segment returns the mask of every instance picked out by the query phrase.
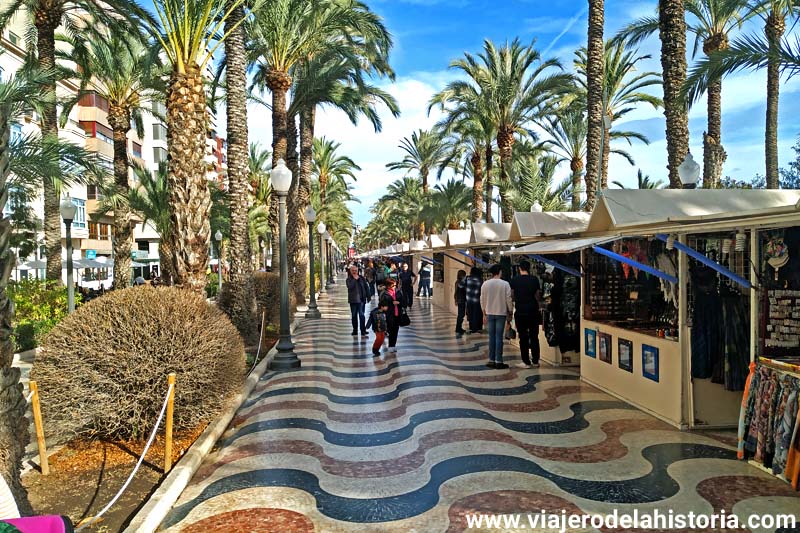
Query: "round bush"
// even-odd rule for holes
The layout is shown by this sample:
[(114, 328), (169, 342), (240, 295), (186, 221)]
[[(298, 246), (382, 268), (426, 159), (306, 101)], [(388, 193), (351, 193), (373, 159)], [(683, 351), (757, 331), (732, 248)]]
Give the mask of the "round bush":
[(46, 431), (57, 439), (77, 435), (106, 438), (143, 438), (150, 432), (161, 408), (167, 389), (167, 376), (171, 371), (177, 374), (174, 421), (176, 429), (190, 429), (218, 414), (229, 396), (240, 389), (245, 371), (244, 345), (236, 329), (222, 311), (207, 303), (203, 297), (192, 292), (175, 288), (143, 286), (114, 291), (79, 308), (56, 326), (48, 335), (32, 369), (32, 378), (39, 382)]
[[(256, 272), (253, 276), (253, 288), (259, 308), (259, 321), (262, 311), (266, 311), (266, 320), (267, 324), (280, 325), (280, 274), (272, 272)], [(297, 305), (297, 300), (293, 291), (290, 286), (289, 295), (289, 308), (290, 320), (294, 317)]]

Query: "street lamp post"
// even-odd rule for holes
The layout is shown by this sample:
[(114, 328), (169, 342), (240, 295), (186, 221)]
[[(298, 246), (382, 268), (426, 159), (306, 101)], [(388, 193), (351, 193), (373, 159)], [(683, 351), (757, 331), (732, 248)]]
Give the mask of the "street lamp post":
[(280, 251), (280, 321), (279, 340), (276, 346), (277, 354), (270, 363), (269, 368), (277, 371), (298, 368), (302, 365), (294, 350), (294, 345), (291, 338), (289, 318), (288, 262), (286, 235), (286, 199), (292, 180), (292, 172), (286, 167), (284, 159), (280, 159), (270, 173), (271, 184), (279, 199), (279, 229)]
[(215, 234), (215, 239), (217, 243), (218, 275), (218, 297), (222, 290), (222, 267), (221, 248), (221, 244), (223, 236), (221, 231), (217, 230)]
[(326, 255), (324, 235), (327, 227), (321, 220), (317, 227), (317, 232), (319, 233), (320, 257), (321, 276), (320, 277), (320, 295), (325, 294), (327, 287), (327, 282), (325, 274), (325, 263), (327, 259)]
[(329, 234), (327, 237), (328, 248), (329, 266), (328, 282), (332, 286), (335, 282), (334, 280), (335, 262), (333, 244), (332, 238)]
[(314, 245), (314, 223), (316, 220), (316, 212), (310, 204), (305, 211), (305, 215), (309, 230), (309, 267), (310, 271), (309, 280), (309, 305), (305, 317), (311, 319), (317, 319), (321, 317), (316, 301)]
[(66, 241), (67, 255), (66, 260), (67, 280), (68, 312), (71, 313), (75, 310), (75, 301), (73, 275), (73, 250), (71, 232), (71, 226), (78, 207), (72, 201), (68, 194), (62, 201), (60, 205), (60, 213), (64, 222), (66, 231)]
[(684, 160), (678, 168), (678, 172), (684, 189), (695, 189), (697, 186), (701, 171), (701, 167), (694, 159), (690, 151), (688, 152)]

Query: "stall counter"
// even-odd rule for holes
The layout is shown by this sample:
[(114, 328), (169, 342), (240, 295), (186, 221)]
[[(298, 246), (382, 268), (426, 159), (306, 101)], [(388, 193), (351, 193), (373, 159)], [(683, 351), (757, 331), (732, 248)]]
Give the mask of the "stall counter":
[[(645, 411), (670, 424), (680, 428), (684, 422), (682, 414), (681, 361), (680, 343), (675, 340), (651, 336), (597, 322), (583, 319), (581, 327), (581, 379), (586, 382)], [(631, 370), (620, 367), (619, 348), (621, 339), (629, 342)], [(610, 335), (610, 363), (602, 360), (600, 334)], [(648, 359), (651, 363), (648, 369), (653, 377), (646, 377), (643, 372), (643, 346), (648, 346)], [(587, 337), (590, 342), (594, 337), (594, 343), (593, 356), (587, 356)], [(657, 363), (653, 369), (652, 361), (655, 352)]]

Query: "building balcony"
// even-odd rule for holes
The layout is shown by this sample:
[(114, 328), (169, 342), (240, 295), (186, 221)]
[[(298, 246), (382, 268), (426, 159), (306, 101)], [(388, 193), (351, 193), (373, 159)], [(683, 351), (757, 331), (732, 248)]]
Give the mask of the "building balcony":
[(106, 236), (101, 235), (102, 238), (89, 238), (81, 239), (80, 246), (81, 250), (96, 250), (99, 255), (111, 254), (112, 250), (112, 242), (110, 236), (106, 235)]
[(90, 137), (86, 139), (86, 145), (85, 147), (87, 151), (98, 153), (113, 159), (114, 153), (113, 145), (99, 138)]

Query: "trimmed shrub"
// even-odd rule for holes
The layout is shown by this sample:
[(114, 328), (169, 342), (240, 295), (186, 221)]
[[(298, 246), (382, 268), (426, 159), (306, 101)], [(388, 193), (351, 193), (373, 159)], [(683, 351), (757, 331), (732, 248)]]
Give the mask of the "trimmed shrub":
[(219, 279), (217, 273), (212, 272), (207, 274), (207, 283), (205, 289), (206, 296), (209, 298), (214, 298), (217, 294), (219, 290)]
[[(261, 312), (266, 310), (266, 320), (267, 324), (280, 325), (280, 274), (271, 272), (256, 272), (253, 276), (253, 288), (259, 309), (258, 315), (260, 320)], [(297, 305), (297, 301), (293, 290), (289, 289), (289, 307), (290, 319), (293, 319)]]
[[(14, 347), (17, 352), (28, 350), (40, 345), (43, 339), (52, 328), (67, 315), (67, 288), (54, 280), (46, 282), (32, 279), (10, 282), (7, 288), (8, 297), (14, 302), (15, 312)], [(76, 304), (80, 303), (80, 293), (75, 292)]]
[(175, 288), (142, 286), (115, 291), (86, 304), (67, 317), (49, 333), (33, 367), (32, 378), (39, 381), (45, 422), (49, 433), (60, 439), (75, 435), (106, 438), (144, 438), (152, 429), (165, 397), (167, 374), (176, 372), (175, 429), (191, 429), (219, 413), (228, 397), (239, 390), (245, 373), (244, 345), (236, 329), (222, 312), (195, 293)]

